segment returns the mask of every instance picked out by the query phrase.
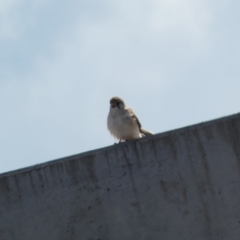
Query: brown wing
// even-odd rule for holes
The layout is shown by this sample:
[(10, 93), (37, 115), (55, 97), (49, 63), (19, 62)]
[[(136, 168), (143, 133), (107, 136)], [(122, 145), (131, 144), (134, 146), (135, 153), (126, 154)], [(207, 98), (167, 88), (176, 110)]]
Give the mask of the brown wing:
[(139, 127), (140, 130), (141, 128), (141, 124), (139, 120), (134, 112), (131, 108), (128, 108), (129, 111), (131, 116), (136, 122)]
[(131, 108), (128, 108), (129, 111), (131, 116), (136, 122), (143, 137), (149, 135), (153, 135), (153, 133), (146, 130), (142, 128), (141, 124), (139, 120), (134, 112)]

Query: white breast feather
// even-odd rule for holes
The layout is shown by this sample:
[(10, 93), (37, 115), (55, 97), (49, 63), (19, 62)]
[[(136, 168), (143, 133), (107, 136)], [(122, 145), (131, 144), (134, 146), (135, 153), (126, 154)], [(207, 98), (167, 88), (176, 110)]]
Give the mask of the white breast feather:
[(130, 114), (126, 109), (110, 108), (110, 113), (109, 111), (107, 122), (108, 128), (112, 135), (118, 139), (123, 140), (128, 140), (138, 138), (142, 137), (141, 136), (141, 132), (140, 134), (139, 128), (135, 120), (135, 119), (132, 118)]

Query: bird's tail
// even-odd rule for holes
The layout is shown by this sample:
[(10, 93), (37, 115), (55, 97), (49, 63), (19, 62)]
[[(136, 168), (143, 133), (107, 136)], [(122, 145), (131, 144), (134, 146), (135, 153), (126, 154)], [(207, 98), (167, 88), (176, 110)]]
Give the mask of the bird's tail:
[(142, 135), (142, 137), (150, 135), (153, 135), (153, 133), (146, 130), (142, 128), (140, 128), (140, 131)]

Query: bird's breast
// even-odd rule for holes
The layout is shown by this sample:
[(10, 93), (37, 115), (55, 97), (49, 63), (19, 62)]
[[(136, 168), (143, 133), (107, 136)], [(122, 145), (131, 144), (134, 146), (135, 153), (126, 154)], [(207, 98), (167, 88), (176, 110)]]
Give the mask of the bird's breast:
[(140, 134), (138, 125), (137, 124), (134, 119), (130, 117), (127, 111), (127, 113), (124, 111), (119, 111), (111, 112), (110, 110), (108, 117), (108, 128), (112, 135), (119, 139), (123, 139), (125, 140), (127, 139), (138, 138)]

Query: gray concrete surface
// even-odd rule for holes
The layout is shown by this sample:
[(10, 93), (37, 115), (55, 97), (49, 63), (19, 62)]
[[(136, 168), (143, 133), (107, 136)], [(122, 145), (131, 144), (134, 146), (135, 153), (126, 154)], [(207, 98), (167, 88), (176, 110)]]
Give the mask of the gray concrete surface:
[(0, 240), (134, 240), (221, 240), (240, 240), (240, 113), (228, 117), (156, 135), (152, 137), (113, 146), (53, 161), (0, 175)]

